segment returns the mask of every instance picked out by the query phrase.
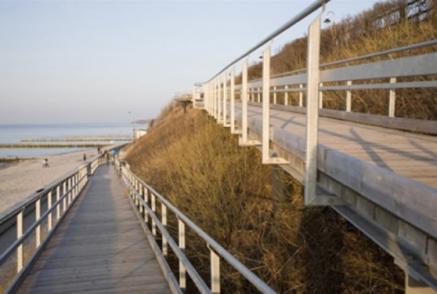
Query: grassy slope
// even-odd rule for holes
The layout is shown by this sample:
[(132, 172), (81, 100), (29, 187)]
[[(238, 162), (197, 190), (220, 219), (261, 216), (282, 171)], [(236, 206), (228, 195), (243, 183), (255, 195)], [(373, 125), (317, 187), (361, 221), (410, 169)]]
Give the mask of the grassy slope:
[[(169, 199), (206, 231), (276, 289), (282, 292), (329, 293), (345, 292), (349, 293), (394, 292), (403, 288), (403, 272), (394, 265), (391, 258), (329, 208), (304, 208), (301, 194), (301, 186), (284, 173), (261, 164), (260, 154), (256, 149), (238, 147), (237, 138), (208, 118), (206, 114), (198, 110), (189, 110), (185, 115), (181, 109), (169, 107), (147, 135), (132, 146), (127, 158), (134, 171)], [(199, 264), (205, 277), (208, 277), (209, 264), (208, 253), (204, 244), (189, 234), (187, 251), (194, 263)], [(249, 292), (250, 288), (242, 278), (222, 263), (225, 293)], [(285, 191), (272, 201), (272, 176), (276, 186)]]

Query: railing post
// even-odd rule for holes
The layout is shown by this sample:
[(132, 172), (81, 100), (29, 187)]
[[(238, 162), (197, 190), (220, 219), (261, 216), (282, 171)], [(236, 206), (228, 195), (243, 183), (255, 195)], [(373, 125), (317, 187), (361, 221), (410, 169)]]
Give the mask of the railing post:
[(143, 204), (144, 196), (143, 194), (144, 190), (142, 185), (140, 182), (139, 186), (139, 190), (138, 192), (140, 200), (139, 201), (139, 213), (142, 214), (143, 214), (144, 209)]
[(72, 195), (72, 200), (70, 204), (71, 205), (76, 197), (77, 195), (77, 174), (75, 174), (72, 179), (73, 192)]
[(270, 157), (270, 146), (269, 148), (270, 140), (270, 60), (271, 50), (269, 44), (264, 50), (263, 56), (262, 79), (262, 88), (263, 92), (262, 103), (262, 162), (267, 163)]
[[(346, 112), (350, 112), (351, 110), (351, 91), (350, 89), (346, 91)], [(347, 86), (351, 86), (352, 85), (352, 81), (348, 80), (350, 81), (347, 81)]]
[(221, 106), (220, 108), (220, 91), (218, 78), (217, 77), (216, 86), (216, 119), (218, 123), (220, 119)]
[(210, 91), (209, 87), (210, 83), (207, 83), (204, 88), (204, 106), (210, 116)]
[(273, 88), (273, 104), (276, 105), (277, 103), (277, 94), (276, 92), (277, 88), (275, 85)]
[(261, 103), (261, 93), (262, 89), (260, 88), (257, 89), (257, 93), (258, 101), (256, 102)]
[[(17, 240), (21, 238), (23, 234), (23, 210), (21, 210), (17, 215), (16, 223), (17, 235)], [(17, 273), (18, 273), (22, 270), (23, 266), (23, 245), (21, 241), (20, 245), (17, 246), (17, 251), (16, 249), (17, 255)]]
[[(178, 217), (178, 239), (179, 247), (181, 250), (185, 250), (185, 224)], [(185, 289), (186, 287), (186, 269), (182, 262), (180, 260), (179, 262), (179, 285), (181, 289)]]
[(305, 205), (312, 205), (316, 197), (317, 175), (318, 134), (319, 90), (319, 76), (320, 40), (320, 15), (310, 24), (308, 36), (307, 57), (307, 99), (306, 136), (306, 150), (305, 173), (305, 198), (304, 196)]
[(211, 89), (210, 87), (211, 95), (211, 108), (212, 110), (211, 114), (214, 119), (215, 117), (215, 81), (211, 81)]
[(242, 82), (241, 93), (242, 115), (242, 126), (241, 143), (246, 144), (248, 140), (248, 86), (248, 63), (247, 59), (243, 61), (242, 70)]
[(289, 85), (285, 85), (284, 90), (285, 90), (284, 95), (284, 105), (286, 105), (286, 107), (289, 103), (288, 99), (289, 100), (288, 86)]
[(303, 84), (299, 84), (300, 91), (299, 92), (299, 107), (303, 107)]
[(210, 81), (207, 85), (207, 92), (208, 110), (209, 115), (212, 115), (212, 102), (211, 83)]
[(68, 195), (68, 200), (67, 207), (70, 207), (72, 199), (73, 199), (74, 188), (73, 185), (73, 177), (75, 176), (71, 177), (68, 181), (68, 190), (70, 190), (70, 193)]
[[(147, 188), (145, 186), (144, 188), (144, 200), (146, 205), (148, 206), (149, 198), (149, 192)], [(148, 213), (146, 209), (144, 209), (144, 220), (147, 225), (148, 222)]]
[[(396, 94), (394, 89), (390, 89), (389, 94), (389, 117), (395, 117), (395, 110), (396, 98)], [(390, 78), (390, 84), (395, 84), (397, 81), (396, 77), (394, 77)]]
[(220, 293), (220, 259), (218, 255), (210, 248), (210, 259), (211, 279), (211, 292), (214, 293)]
[(215, 115), (215, 96), (214, 92), (215, 90), (214, 85), (214, 81), (211, 81), (210, 84), (210, 96), (211, 112), (211, 116), (214, 117)]
[(209, 84), (208, 88), (209, 90), (209, 99), (210, 111), (210, 115), (213, 116), (214, 112), (214, 101), (213, 88), (213, 84), (212, 80)]
[[(152, 192), (151, 196), (151, 200), (152, 210), (155, 215), (156, 213), (156, 197)], [(154, 220), (153, 219), (152, 217), (152, 234), (155, 238), (156, 236), (156, 224)]]
[(283, 164), (287, 163), (284, 159), (275, 157), (276, 158), (271, 158), (270, 153), (270, 66), (271, 50), (270, 45), (265, 48), (263, 55), (263, 62), (262, 83), (263, 87), (262, 88), (262, 164)]
[[(52, 191), (49, 191), (47, 197), (47, 208), (49, 211), (52, 207)], [(50, 232), (52, 229), (52, 212), (49, 212), (48, 217), (48, 223), (47, 221), (48, 227), (48, 231)]]
[(68, 195), (66, 195), (67, 189), (67, 181), (69, 180), (65, 180), (63, 183), (63, 198), (64, 196), (63, 201), (63, 213), (65, 213), (67, 206), (67, 201)]
[(75, 189), (74, 199), (77, 198), (77, 197), (79, 193), (79, 173), (76, 173), (75, 177), (74, 178), (74, 187), (75, 185), (74, 191)]
[[(39, 199), (35, 202), (35, 222), (39, 221), (39, 220), (41, 217), (41, 198), (37, 198)], [(37, 248), (40, 246), (41, 242), (41, 226), (39, 225), (37, 225), (35, 232), (35, 248)]]
[(238, 133), (235, 127), (235, 70), (233, 67), (230, 74), (230, 100), (231, 98), (230, 107), (231, 108), (230, 111), (231, 111), (230, 116), (230, 121), (231, 133), (234, 134)]
[(228, 128), (229, 124), (227, 117), (227, 102), (228, 98), (227, 85), (227, 81), (228, 75), (227, 71), (224, 75), (223, 86), (223, 126)]
[[(161, 221), (163, 226), (166, 227), (167, 225), (167, 208), (162, 202), (161, 205)], [(168, 242), (165, 236), (162, 233), (162, 251), (164, 256), (167, 256), (168, 254), (168, 247), (167, 242)]]
[(59, 202), (61, 193), (61, 187), (59, 184), (56, 189), (56, 200), (57, 204), (56, 211), (56, 218), (57, 222), (59, 221), (60, 217), (61, 203)]

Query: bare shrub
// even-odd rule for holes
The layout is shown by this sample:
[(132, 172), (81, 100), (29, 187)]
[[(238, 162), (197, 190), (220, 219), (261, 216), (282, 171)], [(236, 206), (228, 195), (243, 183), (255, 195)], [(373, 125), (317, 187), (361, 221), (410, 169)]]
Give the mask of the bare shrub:
[[(164, 195), (196, 223), (275, 289), (286, 293), (395, 292), (403, 288), (403, 272), (393, 264), (393, 259), (329, 208), (304, 208), (301, 192), (302, 187), (288, 175), (261, 164), (260, 153), (254, 148), (242, 148), (238, 146), (236, 138), (201, 111), (191, 109), (185, 114), (180, 109), (174, 108), (159, 119), (154, 128), (134, 145), (127, 157), (133, 170)], [(189, 257), (200, 269), (204, 278), (209, 276), (209, 259), (204, 242), (188, 234), (187, 244)], [(222, 283), (224, 293), (252, 293), (252, 289), (244, 279), (223, 262)], [(272, 177), (276, 177), (275, 183), (282, 190), (280, 197), (272, 197)]]

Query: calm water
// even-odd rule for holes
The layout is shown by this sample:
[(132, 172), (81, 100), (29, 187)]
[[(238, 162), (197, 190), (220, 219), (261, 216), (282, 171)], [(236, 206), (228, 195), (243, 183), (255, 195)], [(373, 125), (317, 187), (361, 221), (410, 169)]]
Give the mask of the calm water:
[[(65, 137), (78, 136), (131, 136), (132, 132), (132, 127), (128, 125), (114, 124), (112, 125), (94, 124), (42, 125), (0, 125), (0, 143), (20, 143), (21, 140), (30, 139), (57, 139)], [(58, 154), (82, 150), (79, 148), (0, 148), (0, 157), (32, 157), (37, 156)]]

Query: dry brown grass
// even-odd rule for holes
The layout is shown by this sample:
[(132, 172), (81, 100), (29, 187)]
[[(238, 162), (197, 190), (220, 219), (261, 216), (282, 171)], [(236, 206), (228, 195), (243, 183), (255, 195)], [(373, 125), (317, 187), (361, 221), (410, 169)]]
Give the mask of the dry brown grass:
[[(127, 159), (134, 171), (169, 199), (203, 229), (277, 290), (284, 293), (383, 293), (392, 293), (403, 290), (403, 274), (388, 255), (329, 208), (304, 208), (301, 192), (302, 187), (285, 173), (262, 165), (259, 152), (253, 148), (240, 148), (235, 138), (201, 111), (192, 109), (185, 114), (176, 106), (167, 109), (148, 134), (136, 143), (129, 152)], [(251, 293), (252, 289), (242, 277), (222, 262), (223, 273), (222, 282), (225, 293)], [(199, 265), (203, 275), (208, 278), (209, 268), (208, 254), (204, 243), (189, 234), (187, 251), (191, 260)], [(272, 196), (272, 176), (275, 184), (276, 195)]]
[[(404, 5), (405, 0), (396, 0), (394, 1), (382, 1), (376, 4), (373, 8), (358, 15), (343, 20), (322, 31), (321, 38), (321, 63), (330, 62), (363, 55), (370, 53), (403, 46), (437, 38), (437, 0), (432, 0), (433, 8), (429, 17), (421, 22), (404, 19), (394, 24), (381, 28), (377, 28), (371, 25), (379, 16)], [(433, 88), (420, 90), (414, 89), (398, 90), (396, 101), (396, 116), (423, 119), (437, 120), (437, 90)], [(280, 74), (305, 68), (306, 62), (307, 41), (305, 36), (284, 45), (278, 53), (272, 57), (272, 74)], [(352, 91), (352, 111), (388, 115), (388, 90), (368, 91)], [(324, 107), (345, 110), (345, 99), (346, 95), (345, 91), (324, 93)], [(367, 61), (371, 61), (415, 54), (422, 52), (436, 51), (437, 46), (427, 48), (406, 51), (388, 56), (374, 58)], [(262, 74), (262, 63), (257, 63), (249, 68), (249, 79), (261, 78)], [(241, 81), (239, 76), (237, 82)]]

